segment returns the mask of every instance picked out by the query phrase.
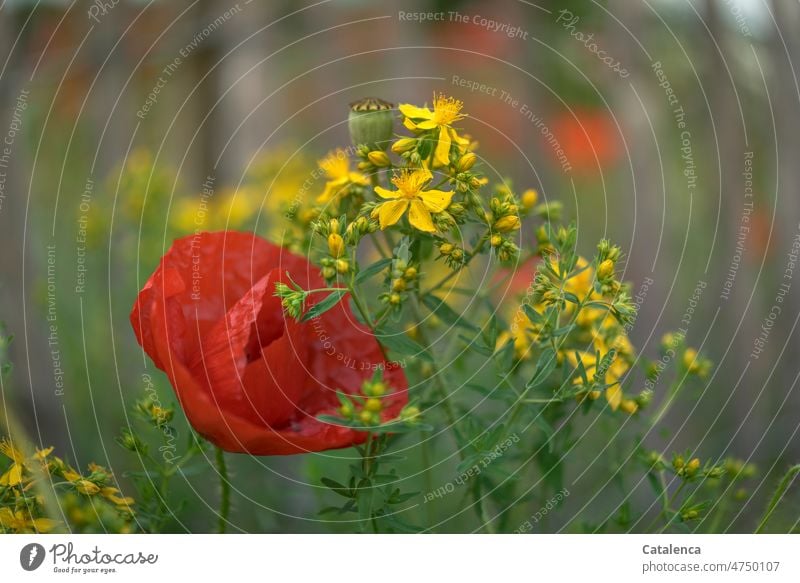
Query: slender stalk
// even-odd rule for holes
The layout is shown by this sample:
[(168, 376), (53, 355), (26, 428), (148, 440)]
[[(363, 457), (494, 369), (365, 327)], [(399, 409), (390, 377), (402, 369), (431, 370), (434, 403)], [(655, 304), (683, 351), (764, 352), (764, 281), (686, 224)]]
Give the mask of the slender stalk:
[(230, 509), (230, 483), (228, 477), (228, 472), (223, 450), (219, 447), (215, 447), (216, 455), (216, 463), (217, 469), (220, 479), (220, 484), (221, 490), (220, 499), (218, 527), (218, 533), (225, 533)]
[(429, 294), (439, 289), (454, 277), (462, 270), (467, 267), (474, 257), (478, 255), (485, 245), (487, 238), (485, 234), (476, 246), (466, 257), (460, 269), (451, 271), (450, 273), (441, 279), (435, 284), (424, 292), (422, 295)]
[(661, 512), (667, 520), (663, 527), (659, 530), (658, 534), (664, 533), (672, 524), (674, 516), (670, 516), (670, 512), (674, 512), (672, 509), (673, 504), (677, 499), (679, 495), (687, 483), (683, 480), (674, 493), (669, 499), (667, 503), (666, 508)]
[(759, 534), (763, 532), (765, 527), (789, 486), (800, 471), (800, 464), (792, 467), (787, 471), (778, 485), (754, 533)]

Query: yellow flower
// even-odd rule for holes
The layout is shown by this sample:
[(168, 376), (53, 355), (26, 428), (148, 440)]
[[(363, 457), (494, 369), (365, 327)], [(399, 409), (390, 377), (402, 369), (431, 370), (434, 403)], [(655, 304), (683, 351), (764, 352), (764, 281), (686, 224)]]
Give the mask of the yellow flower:
[(25, 510), (12, 511), (10, 508), (0, 508), (0, 527), (7, 530), (20, 533), (29, 532), (35, 532), (44, 533), (53, 530), (59, 523), (53, 520), (44, 518), (33, 519)]
[[(620, 382), (622, 378), (629, 368), (628, 364), (616, 356), (605, 373), (605, 381), (612, 385), (605, 390), (605, 397), (613, 412), (621, 407), (625, 411), (631, 414), (636, 411), (635, 402), (625, 398)], [(582, 363), (588, 378), (592, 380), (596, 373), (599, 362), (594, 352), (577, 351), (571, 350), (566, 352), (567, 359), (573, 367), (578, 368), (578, 357)], [(582, 378), (578, 374), (573, 382), (577, 385), (583, 385)]]
[(231, 189), (226, 191), (220, 202), (223, 210), (218, 217), (220, 228), (234, 229), (242, 227), (254, 214), (257, 210), (259, 202), (260, 193), (255, 188), (241, 188), (238, 190)]
[(0, 443), (0, 452), (12, 460), (12, 465), (0, 478), (0, 486), (14, 487), (22, 482), (22, 478), (25, 460), (24, 455), (7, 440), (3, 439)]
[(520, 221), (519, 216), (515, 215), (507, 215), (497, 220), (494, 225), (494, 229), (502, 233), (507, 233), (519, 229), (521, 225)]
[(328, 180), (326, 183), (323, 193), (317, 198), (317, 202), (321, 204), (328, 202), (345, 192), (348, 186), (353, 185), (364, 185), (368, 184), (367, 177), (360, 173), (350, 170), (349, 158), (346, 152), (342, 149), (337, 149), (327, 155), (324, 159), (319, 162), (319, 166), (325, 173)]
[(105, 498), (114, 504), (120, 506), (130, 506), (136, 503), (132, 497), (125, 497), (119, 496), (120, 492), (118, 488), (110, 487), (105, 487), (100, 490), (100, 494)]
[(522, 205), (527, 209), (531, 209), (536, 203), (538, 199), (538, 192), (534, 189), (528, 189), (522, 194), (521, 199)]
[(392, 183), (399, 189), (394, 192), (376, 185), (375, 189), (376, 193), (383, 198), (388, 200), (378, 205), (372, 213), (379, 217), (381, 230), (397, 223), (406, 211), (409, 210), (409, 220), (412, 226), (422, 231), (429, 232), (436, 232), (430, 212), (437, 213), (444, 211), (450, 204), (454, 192), (423, 189), (430, 181), (433, 175), (425, 168), (412, 170), (406, 169), (392, 178)]
[(460, 113), (463, 106), (462, 101), (446, 97), (442, 94), (434, 94), (433, 105), (433, 110), (422, 108), (409, 104), (400, 104), (399, 109), (405, 117), (404, 124), (407, 128), (413, 131), (438, 130), (438, 139), (435, 154), (435, 160), (444, 166), (450, 164), (449, 155), (452, 142), (456, 141), (460, 146), (464, 139), (458, 137), (455, 131), (451, 126), (455, 122), (463, 119), (464, 115)]
[(100, 490), (99, 486), (85, 479), (75, 482), (75, 486), (77, 491), (88, 496), (91, 496), (98, 493)]
[(337, 233), (330, 233), (328, 236), (328, 246), (330, 255), (335, 258), (339, 258), (343, 255), (344, 251), (344, 242), (342, 237)]
[(605, 259), (598, 267), (597, 274), (598, 279), (604, 280), (610, 277), (614, 274), (614, 270), (615, 266), (613, 261), (609, 259)]
[(33, 457), (37, 460), (41, 461), (45, 461), (47, 457), (51, 454), (55, 447), (51, 447), (43, 449), (39, 449), (37, 448), (35, 453)]

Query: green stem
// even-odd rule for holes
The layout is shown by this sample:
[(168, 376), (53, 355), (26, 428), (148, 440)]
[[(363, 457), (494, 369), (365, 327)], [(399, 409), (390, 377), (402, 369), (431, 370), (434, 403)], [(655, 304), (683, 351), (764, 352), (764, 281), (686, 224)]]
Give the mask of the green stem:
[(777, 506), (794, 479), (800, 471), (800, 464), (792, 467), (786, 472), (775, 491), (766, 509), (764, 514), (755, 531), (755, 535), (762, 533)]
[(487, 533), (490, 534), (496, 534), (496, 531), (492, 523), (492, 519), (489, 515), (486, 507), (482, 501), (482, 495), (480, 483), (480, 479), (476, 478), (474, 481), (473, 492), (474, 492), (473, 496), (476, 504), (479, 516)]
[(660, 530), (658, 534), (664, 533), (672, 524), (674, 516), (670, 516), (670, 513), (673, 513), (672, 506), (687, 483), (683, 480), (674, 493), (669, 499), (667, 503), (666, 507), (662, 513), (668, 519), (664, 525)]
[(468, 254), (460, 268), (452, 271), (446, 276), (441, 279), (429, 289), (425, 291), (422, 295), (427, 295), (439, 289), (454, 277), (463, 269), (467, 267), (472, 260), (484, 247), (487, 240), (488, 235), (484, 235), (474, 249)]
[(228, 477), (227, 467), (224, 455), (224, 451), (219, 447), (215, 447), (216, 453), (216, 461), (217, 469), (220, 479), (220, 484), (221, 488), (218, 527), (218, 533), (225, 533), (230, 509), (230, 483)]

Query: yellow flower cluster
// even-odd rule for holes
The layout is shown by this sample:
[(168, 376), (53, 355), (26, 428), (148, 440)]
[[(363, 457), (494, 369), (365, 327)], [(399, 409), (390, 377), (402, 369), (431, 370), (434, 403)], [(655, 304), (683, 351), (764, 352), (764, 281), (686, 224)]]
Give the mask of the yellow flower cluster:
[[(102, 466), (92, 463), (88, 465), (89, 474), (83, 475), (58, 457), (52, 455), (53, 447), (38, 449), (29, 458), (9, 440), (3, 438), (0, 442), (0, 453), (12, 462), (0, 477), (0, 529), (6, 532), (19, 533), (49, 532), (59, 527), (62, 523), (44, 516), (45, 499), (37, 491), (40, 481), (48, 478), (54, 486), (64, 486), (62, 498), (71, 500), (70, 505), (77, 513), (82, 505), (75, 501), (76, 494), (85, 501), (83, 505), (90, 504), (93, 499), (101, 499), (116, 511), (119, 532), (128, 531), (133, 512), (134, 499), (122, 495), (119, 489), (113, 485), (113, 476), (110, 471)], [(93, 510), (92, 515), (98, 516), (97, 510)]]

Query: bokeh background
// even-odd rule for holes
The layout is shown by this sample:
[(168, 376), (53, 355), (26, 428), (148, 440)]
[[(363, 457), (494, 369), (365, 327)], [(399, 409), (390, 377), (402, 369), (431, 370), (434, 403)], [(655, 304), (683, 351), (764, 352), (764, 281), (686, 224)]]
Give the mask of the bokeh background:
[[(626, 249), (625, 275), (636, 291), (647, 278), (652, 279), (631, 337), (637, 347), (653, 356), (664, 332), (685, 326), (688, 339), (718, 364), (713, 376), (669, 414), (660, 433), (648, 437), (650, 447), (692, 448), (705, 457), (733, 455), (755, 462), (766, 476), (754, 489), (763, 500), (777, 475), (800, 456), (799, 338), (800, 272), (791, 253), (800, 229), (800, 6), (795, 0), (411, 1), (336, 0), (312, 2), (224, 0), (83, 2), (0, 0), (0, 320), (15, 338), (6, 354), (14, 369), (2, 381), (2, 404), (36, 443), (53, 444), (79, 466), (96, 459), (124, 477), (137, 463), (114, 443), (131, 404), (144, 393), (149, 374), (165, 403), (172, 399), (171, 388), (143, 356), (127, 320), (136, 293), (174, 237), (193, 232), (200, 213), (204, 228), (254, 229), (264, 236), (280, 222), (279, 204), (298, 196), (321, 154), (347, 142), (347, 103), (367, 95), (420, 105), (440, 90), (465, 101), (465, 130), (478, 138), (492, 172), (565, 205), (565, 216), (578, 221), (580, 250), (589, 255), (599, 237), (609, 237)], [(290, 532), (345, 530), (313, 519), (326, 494), (315, 485), (332, 458), (312, 455), (295, 458), (231, 458), (236, 484), (233, 522), (242, 530)], [(178, 485), (190, 508), (168, 528), (202, 530), (214, 522), (214, 470), (200, 467), (182, 476)], [(403, 13), (441, 13), (441, 20), (414, 22)], [(211, 201), (201, 195), (210, 176), (215, 190)], [(189, 431), (179, 411), (176, 422), (182, 439)], [(753, 355), (754, 342), (766, 334), (762, 353)], [(453, 477), (453, 469), (442, 465), (442, 484)], [(456, 515), (443, 529), (463, 529)], [(585, 482), (575, 492), (590, 492), (593, 484)], [(798, 511), (797, 495), (786, 506)]]

